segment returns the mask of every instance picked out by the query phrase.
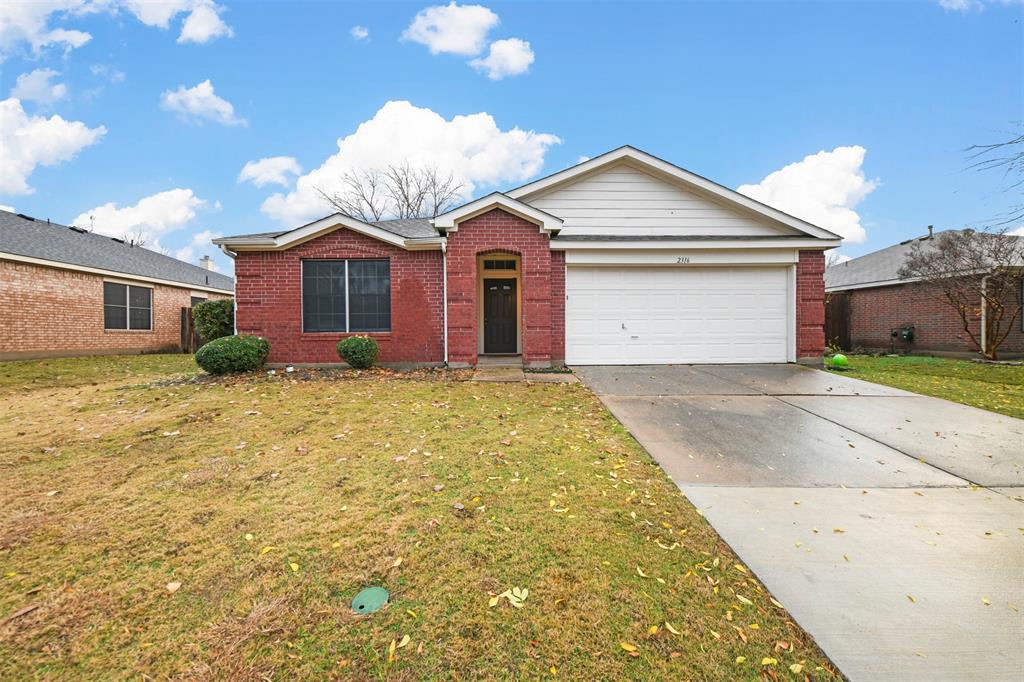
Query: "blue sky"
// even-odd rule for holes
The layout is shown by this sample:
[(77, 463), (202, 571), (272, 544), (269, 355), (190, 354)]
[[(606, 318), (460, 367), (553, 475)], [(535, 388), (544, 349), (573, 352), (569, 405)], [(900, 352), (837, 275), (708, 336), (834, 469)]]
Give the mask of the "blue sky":
[[(852, 237), (841, 251), (853, 257), (923, 232), (928, 223), (941, 229), (984, 224), (1017, 201), (1003, 190), (1000, 176), (966, 170), (965, 146), (1008, 138), (1024, 114), (1024, 6), (1017, 2), (957, 0), (871, 3), (491, 3), (449, 6), (420, 3), (241, 2), (202, 0), (56, 0), (52, 3), (6, 4), (0, 9), (0, 143), (0, 205), (65, 224), (93, 214), (96, 229), (114, 234), (142, 233), (152, 244), (191, 260), (209, 252), (227, 272), (231, 263), (206, 244), (210, 234), (234, 234), (296, 225), (322, 212), (310, 190), (349, 169), (406, 158), (451, 168), (476, 194), (512, 186), (628, 143), (731, 187)], [(240, 181), (243, 166), (265, 161)]]

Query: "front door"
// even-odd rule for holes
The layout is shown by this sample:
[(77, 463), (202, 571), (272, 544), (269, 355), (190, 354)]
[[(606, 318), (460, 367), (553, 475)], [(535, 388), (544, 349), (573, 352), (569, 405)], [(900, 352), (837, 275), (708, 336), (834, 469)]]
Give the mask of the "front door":
[(515, 354), (517, 349), (516, 297), (516, 279), (484, 279), (484, 353)]

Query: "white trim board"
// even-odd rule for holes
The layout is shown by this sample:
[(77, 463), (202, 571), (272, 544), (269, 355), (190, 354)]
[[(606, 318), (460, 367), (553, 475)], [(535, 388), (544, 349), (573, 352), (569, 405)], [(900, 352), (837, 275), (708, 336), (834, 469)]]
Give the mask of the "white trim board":
[(438, 216), (433, 219), (432, 224), (438, 229), (448, 232), (457, 232), (459, 223), (482, 214), (495, 208), (499, 208), (511, 214), (538, 225), (541, 231), (549, 233), (561, 229), (563, 223), (562, 219), (499, 192), (495, 192), (470, 202)]
[(59, 269), (82, 272), (99, 275), (105, 277), (116, 278), (124, 282), (142, 282), (158, 284), (182, 289), (197, 290), (234, 296), (234, 291), (226, 289), (180, 282), (125, 273), (49, 260), (0, 252), (0, 259), (37, 265)]
[(405, 238), (393, 233), (344, 215), (336, 213), (282, 234), (276, 237), (226, 237), (212, 240), (214, 244), (221, 246), (226, 253), (248, 250), (269, 251), (281, 251), (339, 229), (345, 228), (388, 244), (407, 250), (432, 250), (441, 248), (442, 237), (430, 238)]

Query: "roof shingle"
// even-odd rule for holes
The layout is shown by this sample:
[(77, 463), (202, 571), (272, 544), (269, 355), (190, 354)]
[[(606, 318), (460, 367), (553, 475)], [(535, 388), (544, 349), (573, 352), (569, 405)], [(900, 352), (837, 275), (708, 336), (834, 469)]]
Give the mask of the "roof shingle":
[(234, 278), (137, 246), (132, 246), (109, 237), (0, 210), (0, 252), (120, 273), (170, 281), (192, 286), (208, 287), (230, 292), (234, 289)]

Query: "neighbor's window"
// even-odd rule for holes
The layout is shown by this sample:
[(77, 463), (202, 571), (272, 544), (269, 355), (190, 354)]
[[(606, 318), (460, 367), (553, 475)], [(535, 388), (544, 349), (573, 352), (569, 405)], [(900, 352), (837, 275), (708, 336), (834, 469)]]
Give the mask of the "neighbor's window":
[(147, 287), (135, 286), (113, 282), (104, 282), (104, 328), (108, 330), (152, 330), (152, 290)]
[(390, 264), (388, 260), (352, 260), (311, 260), (302, 262), (302, 287), (303, 329), (307, 332), (390, 332)]

